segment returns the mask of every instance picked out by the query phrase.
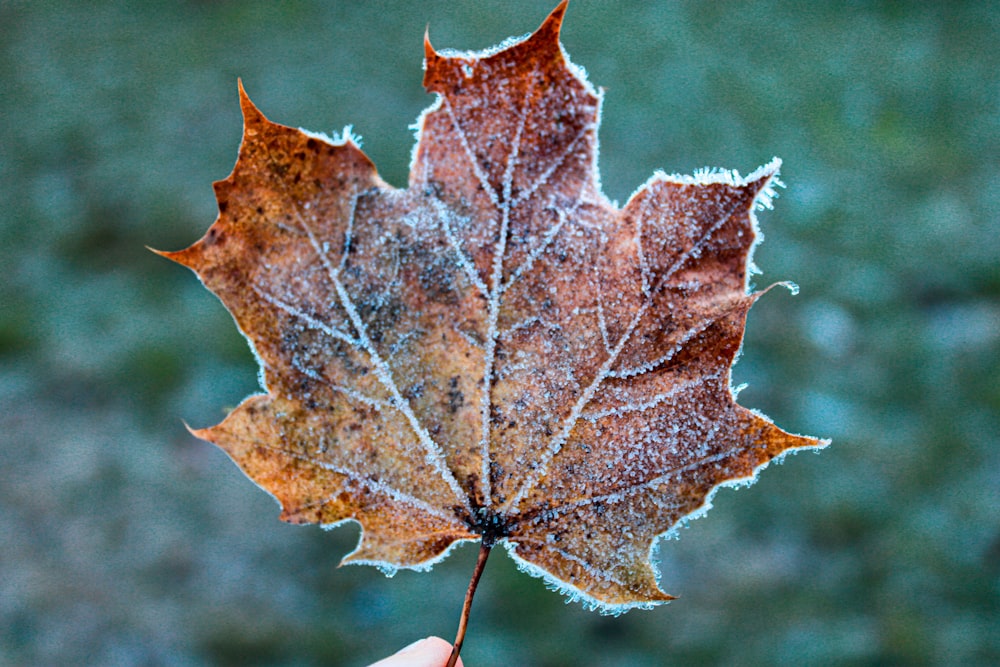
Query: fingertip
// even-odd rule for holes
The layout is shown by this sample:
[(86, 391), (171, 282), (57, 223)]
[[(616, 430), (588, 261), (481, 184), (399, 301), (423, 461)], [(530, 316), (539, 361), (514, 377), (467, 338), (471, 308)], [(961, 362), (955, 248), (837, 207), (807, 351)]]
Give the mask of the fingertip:
[[(371, 667), (444, 667), (451, 653), (452, 645), (441, 637), (431, 636), (414, 642), (406, 646), (393, 655), (370, 666)], [(464, 667), (460, 657), (455, 667)]]
[[(427, 662), (420, 662), (414, 663), (414, 667), (425, 667), (443, 667), (446, 663), (452, 652), (452, 644), (449, 642), (437, 636), (430, 636), (416, 643), (413, 650), (415, 655)], [(456, 667), (462, 667), (463, 663), (460, 657), (456, 663)]]

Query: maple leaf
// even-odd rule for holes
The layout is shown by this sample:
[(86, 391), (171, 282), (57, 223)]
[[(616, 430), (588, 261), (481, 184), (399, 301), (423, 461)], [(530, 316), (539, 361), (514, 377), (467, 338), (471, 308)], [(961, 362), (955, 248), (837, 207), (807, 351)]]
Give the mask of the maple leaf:
[(790, 449), (821, 446), (825, 441), (785, 433), (764, 416), (737, 405), (729, 381), (749, 309), (761, 293), (748, 293), (748, 265), (757, 234), (754, 209), (769, 204), (780, 162), (776, 159), (744, 179), (732, 171), (705, 171), (688, 178), (657, 173), (619, 210), (600, 191), (596, 161), (600, 95), (568, 61), (558, 41), (565, 1), (529, 37), (483, 53), (439, 53), (425, 40), (425, 87), (439, 97), (418, 121), (419, 137), (406, 190), (386, 184), (349, 134), (335, 140), (270, 122), (239, 88), (246, 127), (233, 174), (215, 185), (220, 214), (205, 236), (187, 250), (162, 254), (191, 268), (228, 308), (258, 355), (266, 393), (249, 397), (217, 426), (193, 432), (223, 448), (251, 479), (278, 498), (286, 522), (331, 525), (353, 519), (363, 527), (358, 546), (343, 561), (395, 568), (426, 569), (460, 541), (482, 540), (484, 552), (501, 543), (524, 569), (605, 612), (666, 601), (649, 558), (658, 538), (705, 507), (719, 485), (751, 482), (759, 468)]

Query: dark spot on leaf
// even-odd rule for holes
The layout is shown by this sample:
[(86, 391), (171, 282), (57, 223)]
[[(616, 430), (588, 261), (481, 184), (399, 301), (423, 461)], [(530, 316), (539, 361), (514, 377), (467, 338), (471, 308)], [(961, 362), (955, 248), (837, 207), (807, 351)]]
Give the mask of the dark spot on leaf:
[(464, 393), (457, 387), (460, 379), (458, 376), (453, 376), (449, 381), (449, 388), (447, 394), (449, 412), (454, 415), (464, 404)]

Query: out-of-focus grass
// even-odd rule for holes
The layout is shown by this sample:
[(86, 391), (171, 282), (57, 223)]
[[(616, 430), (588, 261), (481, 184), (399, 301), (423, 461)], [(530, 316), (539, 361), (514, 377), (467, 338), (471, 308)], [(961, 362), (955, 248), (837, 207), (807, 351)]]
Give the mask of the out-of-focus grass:
[[(755, 306), (735, 381), (750, 383), (740, 398), (791, 430), (834, 438), (822, 456), (796, 455), (748, 490), (720, 492), (713, 512), (659, 549), (664, 587), (682, 599), (666, 607), (609, 620), (570, 605), (501, 558), (489, 564), (465, 650), (468, 665), (861, 664), (983, 664), (1000, 661), (1000, 157), (1000, 7), (994, 2), (813, 4), (784, 2), (603, 3), (575, 0), (562, 36), (570, 56), (607, 90), (601, 135), (603, 187), (621, 203), (656, 167), (685, 173), (709, 164), (748, 171), (779, 154), (788, 188), (761, 223), (768, 241), (758, 249), (759, 283), (795, 279), (801, 296), (774, 291)], [(190, 274), (144, 251), (143, 245), (175, 249), (196, 240), (215, 216), (210, 182), (229, 173), (241, 134), (234, 80), (239, 76), (263, 111), (278, 122), (329, 132), (351, 123), (387, 180), (404, 185), (412, 138), (408, 125), (432, 99), (420, 89), (421, 38), (427, 24), (436, 47), (481, 48), (538, 26), (549, 2), (0, 3), (0, 398), (0, 664), (361, 665), (430, 632), (450, 637), (475, 554), (462, 548), (428, 574), (402, 573), (390, 581), (368, 567), (333, 568), (358, 537), (354, 528), (325, 532), (279, 524), (275, 505), (214, 449), (187, 436), (180, 420), (209, 425), (256, 387), (254, 362), (227, 314)]]

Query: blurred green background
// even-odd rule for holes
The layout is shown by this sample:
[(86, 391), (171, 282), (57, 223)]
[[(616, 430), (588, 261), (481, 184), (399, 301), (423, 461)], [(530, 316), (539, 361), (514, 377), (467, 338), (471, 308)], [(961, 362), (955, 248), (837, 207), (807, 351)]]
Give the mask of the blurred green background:
[[(500, 555), (491, 561), (476, 601), (465, 655), (466, 665), (981, 665), (1000, 662), (1000, 45), (1000, 5), (994, 2), (605, 2), (573, 0), (562, 35), (566, 50), (606, 92), (601, 133), (603, 189), (620, 203), (657, 168), (686, 173), (707, 165), (749, 171), (778, 154), (788, 187), (760, 223), (768, 240), (756, 252), (761, 285), (788, 279), (802, 286), (798, 297), (776, 289), (754, 307), (735, 381), (750, 383), (739, 399), (790, 430), (834, 439), (822, 455), (800, 454), (765, 472), (753, 488), (718, 493), (714, 510), (659, 549), (663, 587), (681, 599), (667, 606), (608, 619), (565, 602)], [(409, 125), (432, 100), (420, 87), (424, 27), (438, 48), (480, 49), (538, 26), (555, 0), (395, 2), (0, 2), (0, 665), (363, 665), (429, 633), (452, 638), (476, 548), (464, 546), (430, 572), (385, 578), (371, 567), (334, 568), (358, 537), (353, 526), (328, 532), (281, 524), (274, 504), (213, 447), (189, 437), (182, 424), (211, 425), (257, 386), (255, 363), (227, 313), (189, 272), (144, 250), (182, 248), (200, 236), (216, 216), (211, 182), (229, 174), (241, 137), (236, 77), (269, 118), (328, 133), (351, 123), (387, 181), (404, 186), (412, 141)]]

